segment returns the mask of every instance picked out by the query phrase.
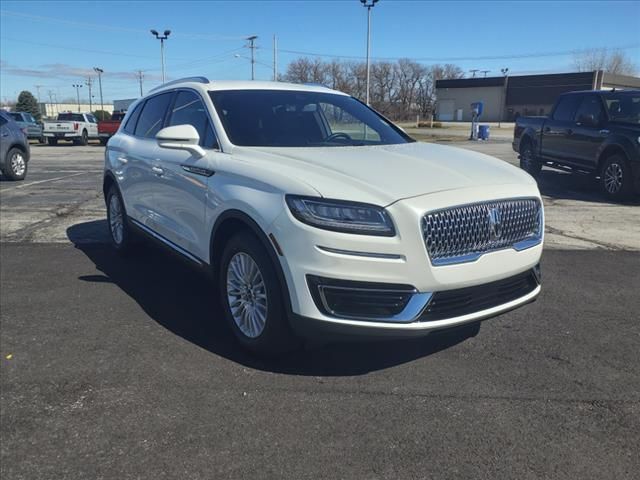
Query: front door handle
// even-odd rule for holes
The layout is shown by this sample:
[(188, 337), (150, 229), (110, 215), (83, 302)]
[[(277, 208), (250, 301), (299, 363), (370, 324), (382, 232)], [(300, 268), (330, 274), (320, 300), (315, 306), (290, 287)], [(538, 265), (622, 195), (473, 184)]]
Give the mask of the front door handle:
[(151, 169), (156, 175), (161, 176), (164, 174), (164, 170), (162, 168), (155, 166), (154, 165)]

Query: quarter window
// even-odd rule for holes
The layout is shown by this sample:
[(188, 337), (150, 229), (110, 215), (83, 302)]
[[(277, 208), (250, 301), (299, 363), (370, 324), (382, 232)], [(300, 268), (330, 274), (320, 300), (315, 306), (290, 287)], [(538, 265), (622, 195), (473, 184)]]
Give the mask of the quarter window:
[(163, 128), (165, 116), (173, 93), (165, 93), (150, 98), (146, 101), (141, 114), (138, 120), (135, 130), (135, 135), (147, 138), (154, 138), (157, 133)]
[(200, 139), (200, 145), (206, 148), (217, 148), (217, 142), (213, 133), (205, 106), (201, 99), (195, 92), (187, 91), (179, 91), (172, 109), (168, 124), (169, 126), (189, 124), (193, 126), (198, 132)]
[(139, 118), (144, 102), (140, 102), (132, 112), (127, 121), (124, 128), (124, 132), (133, 135), (135, 131), (138, 118)]

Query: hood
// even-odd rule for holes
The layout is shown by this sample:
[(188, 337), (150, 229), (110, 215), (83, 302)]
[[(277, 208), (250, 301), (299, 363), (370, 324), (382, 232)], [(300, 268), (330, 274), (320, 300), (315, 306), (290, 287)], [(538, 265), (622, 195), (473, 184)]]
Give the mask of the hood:
[(263, 168), (267, 162), (277, 171), (311, 186), (324, 197), (365, 202), (385, 206), (402, 199), (449, 190), (505, 184), (518, 184), (529, 185), (535, 182), (527, 173), (505, 162), (477, 152), (441, 145), (417, 142), (407, 144), (376, 146), (297, 148), (235, 147), (233, 153), (249, 161), (260, 162)]

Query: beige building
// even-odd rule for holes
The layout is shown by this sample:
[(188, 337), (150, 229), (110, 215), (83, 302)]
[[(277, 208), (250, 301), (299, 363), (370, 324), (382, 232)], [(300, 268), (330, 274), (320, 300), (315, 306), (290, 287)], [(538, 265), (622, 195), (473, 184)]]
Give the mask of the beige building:
[[(90, 113), (101, 109), (101, 105), (93, 103), (91, 106), (89, 104), (65, 103), (40, 103), (39, 106), (43, 116), (47, 118), (53, 118), (57, 117), (58, 113), (66, 112), (85, 113)], [(113, 105), (109, 103), (110, 104), (104, 104), (104, 110), (110, 113), (113, 113)]]

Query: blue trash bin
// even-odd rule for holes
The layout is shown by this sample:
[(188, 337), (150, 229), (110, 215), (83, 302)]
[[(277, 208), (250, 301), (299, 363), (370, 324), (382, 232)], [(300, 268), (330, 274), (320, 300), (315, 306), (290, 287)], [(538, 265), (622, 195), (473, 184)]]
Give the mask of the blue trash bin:
[(482, 140), (488, 140), (490, 135), (490, 126), (488, 125), (479, 125), (478, 134), (478, 138)]

